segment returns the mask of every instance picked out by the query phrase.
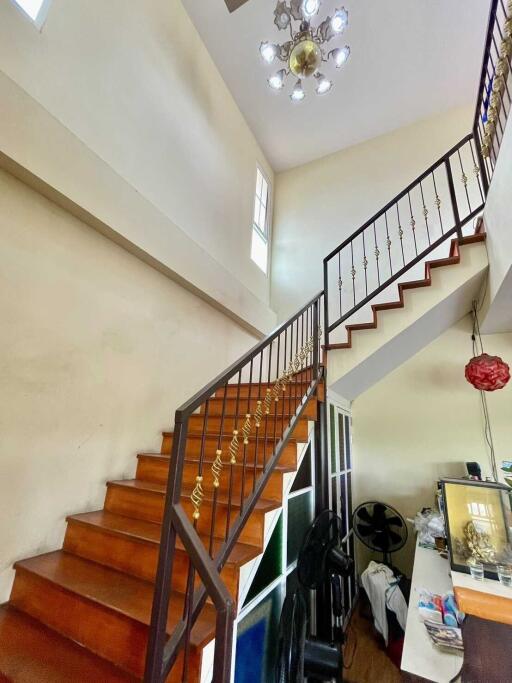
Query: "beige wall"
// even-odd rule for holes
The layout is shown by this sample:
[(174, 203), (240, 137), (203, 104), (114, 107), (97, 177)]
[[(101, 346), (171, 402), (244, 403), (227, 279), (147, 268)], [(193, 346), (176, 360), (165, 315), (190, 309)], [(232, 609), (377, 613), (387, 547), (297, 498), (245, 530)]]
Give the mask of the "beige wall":
[[(250, 259), (251, 228), (257, 163), (272, 180), (272, 171), (179, 0), (72, 0), (53, 0), (41, 33), (33, 26), (11, 2), (0, 2), (0, 98), (3, 104), (0, 125), (0, 150), (108, 225), (114, 231), (162, 263), (174, 273), (262, 331), (276, 324), (269, 307), (269, 280)], [(259, 306), (262, 310), (251, 320), (251, 313)]]
[(13, 561), (58, 547), (62, 540), (66, 514), (101, 508), (107, 479), (133, 476), (137, 451), (160, 450), (160, 430), (171, 427), (174, 408), (254, 344), (254, 338), (228, 318), (106, 238), (0, 170), (0, 502), (0, 603), (9, 597)]
[(424, 120), (310, 163), (278, 174), (275, 183), (275, 202), (271, 301), (279, 319), (283, 319), (307, 298), (323, 287), (322, 261), (325, 256), (351, 234), (431, 164), (471, 130), (472, 108), (464, 107)]
[[(479, 461), (486, 476), (490, 473), (485, 442), (479, 392), (464, 379), (464, 367), (472, 355), (471, 332), (471, 317), (467, 316), (440, 337), (353, 402), (354, 505), (366, 500), (381, 500), (395, 506), (405, 517), (411, 517), (423, 507), (434, 504), (435, 481), (442, 476), (460, 476), (463, 461)], [(498, 468), (502, 459), (510, 459), (510, 446), (512, 442), (512, 384), (504, 389), (487, 395)], [(489, 353), (499, 355), (510, 363), (512, 359), (512, 333), (484, 336), (484, 348)], [(411, 571), (414, 542), (411, 538), (407, 547), (392, 559), (404, 570)], [(361, 552), (363, 562), (369, 559), (368, 553)]]

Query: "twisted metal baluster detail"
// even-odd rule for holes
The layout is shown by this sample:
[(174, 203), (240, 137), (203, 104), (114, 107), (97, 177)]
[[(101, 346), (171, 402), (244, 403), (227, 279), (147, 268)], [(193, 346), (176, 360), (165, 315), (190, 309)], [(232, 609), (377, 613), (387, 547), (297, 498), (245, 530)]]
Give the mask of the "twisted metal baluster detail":
[(267, 388), (265, 397), (264, 402), (264, 411), (265, 415), (269, 415), (270, 411), (270, 407), (272, 398), (271, 395), (271, 389)]
[(250, 413), (246, 413), (245, 420), (242, 428), (243, 440), (244, 445), (248, 445), (249, 441), (249, 437), (251, 432), (251, 417)]
[(194, 520), (198, 520), (200, 517), (200, 510), (204, 496), (204, 492), (202, 486), (203, 477), (197, 474), (196, 479), (196, 483), (194, 488), (190, 496), (191, 501), (194, 508), (193, 517)]
[(233, 465), (237, 464), (237, 458), (239, 449), (238, 430), (234, 429), (233, 432), (233, 436), (229, 446), (229, 452), (231, 457), (229, 462)]
[(221, 457), (222, 455), (222, 450), (218, 449), (216, 451), (216, 456), (212, 464), (211, 468), (214, 480), (213, 481), (213, 487), (218, 488), (220, 484), (220, 479), (222, 472), (223, 466), (223, 462)]
[(263, 415), (262, 405), (262, 401), (258, 400), (256, 405), (256, 409), (254, 414), (255, 426), (258, 430), (261, 424), (261, 419)]

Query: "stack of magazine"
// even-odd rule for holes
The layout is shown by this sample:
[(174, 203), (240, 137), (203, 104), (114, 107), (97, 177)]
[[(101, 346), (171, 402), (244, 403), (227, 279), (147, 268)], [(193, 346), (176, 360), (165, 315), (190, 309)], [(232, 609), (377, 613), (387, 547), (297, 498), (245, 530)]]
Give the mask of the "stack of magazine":
[(448, 626), (427, 619), (424, 623), (428, 633), (433, 643), (437, 646), (445, 650), (452, 652), (463, 652), (463, 645), (461, 629), (456, 627)]

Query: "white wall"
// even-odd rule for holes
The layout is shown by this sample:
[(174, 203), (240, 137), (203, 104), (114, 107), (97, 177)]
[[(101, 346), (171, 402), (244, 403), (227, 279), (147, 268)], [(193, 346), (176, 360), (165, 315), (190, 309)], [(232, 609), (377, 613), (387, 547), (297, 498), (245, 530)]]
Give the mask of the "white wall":
[(512, 307), (510, 303), (512, 292), (512, 221), (510, 207), (510, 199), (512, 184), (512, 125), (509, 118), (502, 141), (486, 204), (484, 215), (488, 237), (487, 241), (490, 265), (489, 296), (489, 307), (481, 328), (487, 332), (512, 331)]
[(0, 171), (0, 496), (0, 603), (8, 598), (13, 573), (12, 565), (15, 560), (60, 547), (67, 514), (102, 508), (106, 480), (133, 476), (138, 451), (160, 450), (161, 430), (172, 428), (174, 409), (253, 345), (256, 339), (233, 321), (94, 230), (4, 172)]
[(322, 259), (334, 248), (359, 227), (452, 146), (471, 131), (472, 107), (464, 107), (424, 120), (310, 163), (278, 174), (275, 181), (275, 202), (271, 302), (280, 319), (284, 319), (305, 300), (323, 287)]
[[(354, 469), (354, 506), (365, 500), (381, 500), (395, 506), (405, 517), (411, 517), (423, 507), (433, 505), (436, 482), (441, 476), (461, 476), (464, 461), (480, 462), (484, 476), (491, 474), (483, 432), (483, 423), (479, 392), (464, 379), (464, 367), (472, 356), (471, 316), (466, 316), (435, 341), (355, 400), (352, 405)], [(502, 459), (509, 459), (512, 439), (512, 383), (504, 389), (487, 395), (498, 468)], [(501, 355), (505, 361), (512, 362), (512, 334), (484, 335), (483, 342), (487, 353)], [(411, 571), (414, 541), (410, 540), (406, 548), (392, 558), (404, 571)], [(361, 552), (362, 560), (367, 562), (370, 554)]]
[[(72, 0), (52, 0), (42, 33), (9, 1), (0, 2), (0, 62), (3, 120), (0, 124), (0, 150), (97, 218), (172, 271), (175, 276), (200, 289), (256, 328), (269, 328), (276, 322), (268, 308), (269, 280), (250, 259), (251, 224), (257, 162), (272, 180), (272, 171), (179, 0)], [(136, 226), (126, 224), (136, 212), (131, 203), (144, 204)], [(108, 213), (99, 198), (101, 190), (108, 194), (111, 204)], [(92, 197), (86, 193), (101, 177), (102, 185)], [(262, 307), (255, 321), (250, 319), (252, 308)], [(21, 117), (15, 106), (22, 100)], [(185, 256), (194, 251), (194, 260)]]

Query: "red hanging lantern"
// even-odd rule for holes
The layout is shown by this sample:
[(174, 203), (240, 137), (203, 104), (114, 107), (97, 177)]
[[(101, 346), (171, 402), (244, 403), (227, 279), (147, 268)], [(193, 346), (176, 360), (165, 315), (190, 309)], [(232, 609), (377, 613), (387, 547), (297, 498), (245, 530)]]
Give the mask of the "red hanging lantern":
[(510, 370), (508, 364), (503, 361), (500, 357), (495, 356), (491, 356), (486, 353), (482, 354), (471, 359), (465, 368), (465, 377), (477, 390), (492, 391), (504, 388), (510, 379)]

